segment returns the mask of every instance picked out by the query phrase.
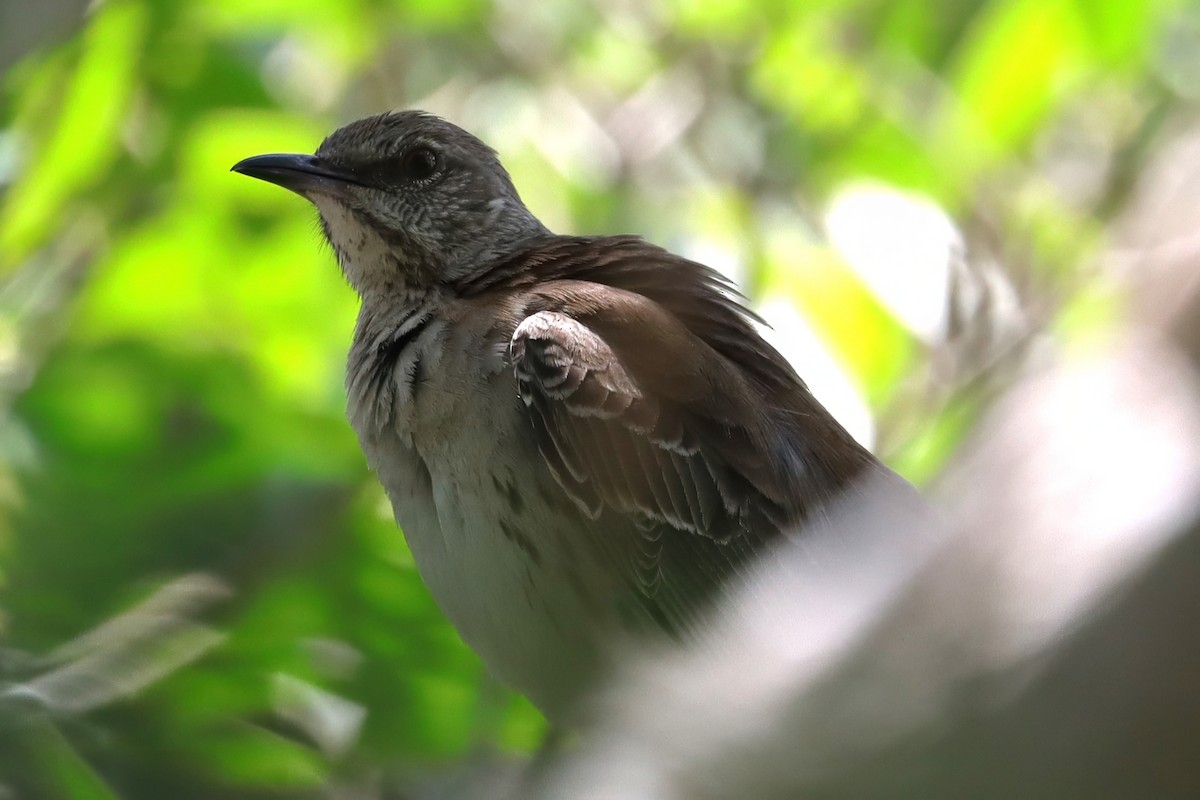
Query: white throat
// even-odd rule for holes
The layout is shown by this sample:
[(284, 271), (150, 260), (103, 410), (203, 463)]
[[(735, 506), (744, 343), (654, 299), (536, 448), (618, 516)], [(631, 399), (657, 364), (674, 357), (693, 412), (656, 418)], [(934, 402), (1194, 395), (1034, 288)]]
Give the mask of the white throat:
[(388, 243), (370, 226), (366, 225), (341, 203), (331, 198), (316, 196), (314, 202), (327, 228), (331, 244), (347, 280), (360, 296), (403, 293), (404, 276), (398, 268), (397, 260)]

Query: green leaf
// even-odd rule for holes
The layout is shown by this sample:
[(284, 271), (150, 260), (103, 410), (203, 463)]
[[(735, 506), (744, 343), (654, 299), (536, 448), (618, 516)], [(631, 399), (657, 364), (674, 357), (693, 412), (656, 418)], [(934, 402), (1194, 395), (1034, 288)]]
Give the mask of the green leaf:
[(214, 731), (197, 743), (196, 751), (220, 780), (232, 787), (268, 787), (276, 789), (321, 787), (327, 776), (327, 767), (322, 756), (310, 748), (264, 729), (248, 725), (242, 725), (230, 729)]
[(61, 109), (51, 129), (43, 132), (46, 141), (30, 142), (35, 158), (5, 199), (0, 215), (0, 263), (20, 261), (42, 244), (66, 215), (71, 196), (95, 184), (114, 161), (120, 148), (120, 137), (137, 79), (136, 69), (145, 22), (144, 8), (131, 0), (115, 0), (100, 6), (85, 34), (75, 71), (64, 88)]

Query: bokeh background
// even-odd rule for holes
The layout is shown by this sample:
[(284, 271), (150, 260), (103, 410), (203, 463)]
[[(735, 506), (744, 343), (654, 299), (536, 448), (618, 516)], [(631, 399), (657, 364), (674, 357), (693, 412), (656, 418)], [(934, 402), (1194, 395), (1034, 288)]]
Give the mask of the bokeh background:
[[(497, 148), (531, 209), (559, 233), (635, 233), (731, 273), (772, 324), (774, 340), (850, 430), (916, 483), (930, 482), (995, 395), (1045, 353), (1086, 346), (1147, 304), (1161, 312), (1195, 282), (1200, 202), (1200, 10), (1181, 0), (824, 0), (820, 2), (575, 0), (6, 0), (0, 3), (0, 792), (1, 797), (370, 797), (481, 750), (520, 754), (536, 749), (546, 726), (530, 705), (494, 686), (430, 601), (345, 420), (341, 368), (357, 308), (303, 200), (227, 171), (245, 155), (311, 150), (340, 123), (389, 108), (424, 107), (469, 128)], [(1168, 291), (1139, 293), (1144, 277), (1165, 263)]]

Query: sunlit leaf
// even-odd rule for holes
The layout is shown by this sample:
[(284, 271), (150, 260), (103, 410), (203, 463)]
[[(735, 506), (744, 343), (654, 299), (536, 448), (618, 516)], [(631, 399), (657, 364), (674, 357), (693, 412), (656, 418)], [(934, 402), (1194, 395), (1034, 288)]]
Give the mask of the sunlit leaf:
[(954, 74), (955, 94), (949, 98), (941, 120), (939, 147), (954, 170), (983, 168), (1026, 144), (1030, 135), (1063, 95), (1075, 86), (1085, 65), (1084, 31), (1072, 0), (995, 0), (977, 17), (959, 50)]
[(308, 747), (261, 728), (246, 726), (214, 733), (198, 744), (197, 749), (217, 775), (230, 786), (293, 788), (320, 786), (326, 778), (327, 770), (322, 757)]
[(763, 101), (780, 110), (806, 127), (825, 132), (836, 131), (849, 127), (863, 111), (866, 100), (866, 80), (860, 68), (834, 49), (836, 34), (832, 25), (810, 24), (800, 25), (781, 31), (771, 39), (765, 51), (755, 64), (753, 75), (755, 88)]
[(65, 89), (59, 118), (44, 142), (35, 143), (35, 160), (6, 199), (0, 217), (0, 261), (21, 259), (49, 235), (58, 215), (64, 213), (71, 195), (93, 184), (111, 163), (120, 147), (119, 139), (136, 78), (136, 66), (145, 19), (142, 7), (131, 0), (103, 4), (83, 38), (81, 53), (73, 75)]

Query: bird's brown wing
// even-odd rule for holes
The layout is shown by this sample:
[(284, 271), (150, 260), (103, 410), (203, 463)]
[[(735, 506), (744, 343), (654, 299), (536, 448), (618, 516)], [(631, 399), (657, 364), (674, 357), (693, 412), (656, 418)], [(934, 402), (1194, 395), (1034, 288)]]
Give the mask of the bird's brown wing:
[(803, 501), (787, 473), (786, 459), (776, 458), (786, 435), (743, 374), (672, 315), (644, 296), (611, 287), (556, 280), (539, 286), (529, 302), (530, 311), (512, 335), (508, 354), (544, 461), (563, 491), (597, 524), (593, 526), (642, 596), (642, 603), (667, 629), (687, 628), (700, 601), (799, 516), (795, 507)]
[[(541, 310), (523, 319), (512, 336), (509, 352), (521, 397), (528, 408), (545, 462), (568, 495), (593, 519), (606, 508), (649, 522), (663, 523), (679, 531), (724, 542), (738, 535), (764, 535), (782, 523), (779, 506), (768, 497), (768, 487), (755, 485), (759, 465), (754, 441), (761, 411), (753, 408), (753, 396), (735, 371), (649, 300), (634, 294), (599, 286), (571, 286), (541, 286), (541, 293), (564, 302), (564, 310)], [(646, 341), (638, 354), (612, 343), (614, 329), (653, 330), (656, 341)]]
[(676, 400), (654, 393), (646, 381), (634, 376), (607, 342), (588, 326), (562, 312), (542, 311), (529, 316), (519, 325), (511, 341), (510, 352), (522, 400), (528, 408), (541, 455), (560, 487), (595, 524), (589, 527), (605, 540), (597, 543), (619, 566), (641, 605), (670, 631), (686, 627), (698, 602), (778, 528), (762, 514), (766, 503), (730, 466), (703, 444)]
[(596, 523), (592, 527), (606, 542), (667, 628), (687, 625), (697, 602), (748, 559), (801, 522), (868, 470), (884, 469), (819, 405), (787, 362), (754, 330), (753, 317), (720, 274), (633, 237), (547, 237), (535, 241), (455, 287), (461, 296), (485, 298), (504, 307), (498, 332), (509, 341), (509, 357), (544, 461), (565, 493)]

